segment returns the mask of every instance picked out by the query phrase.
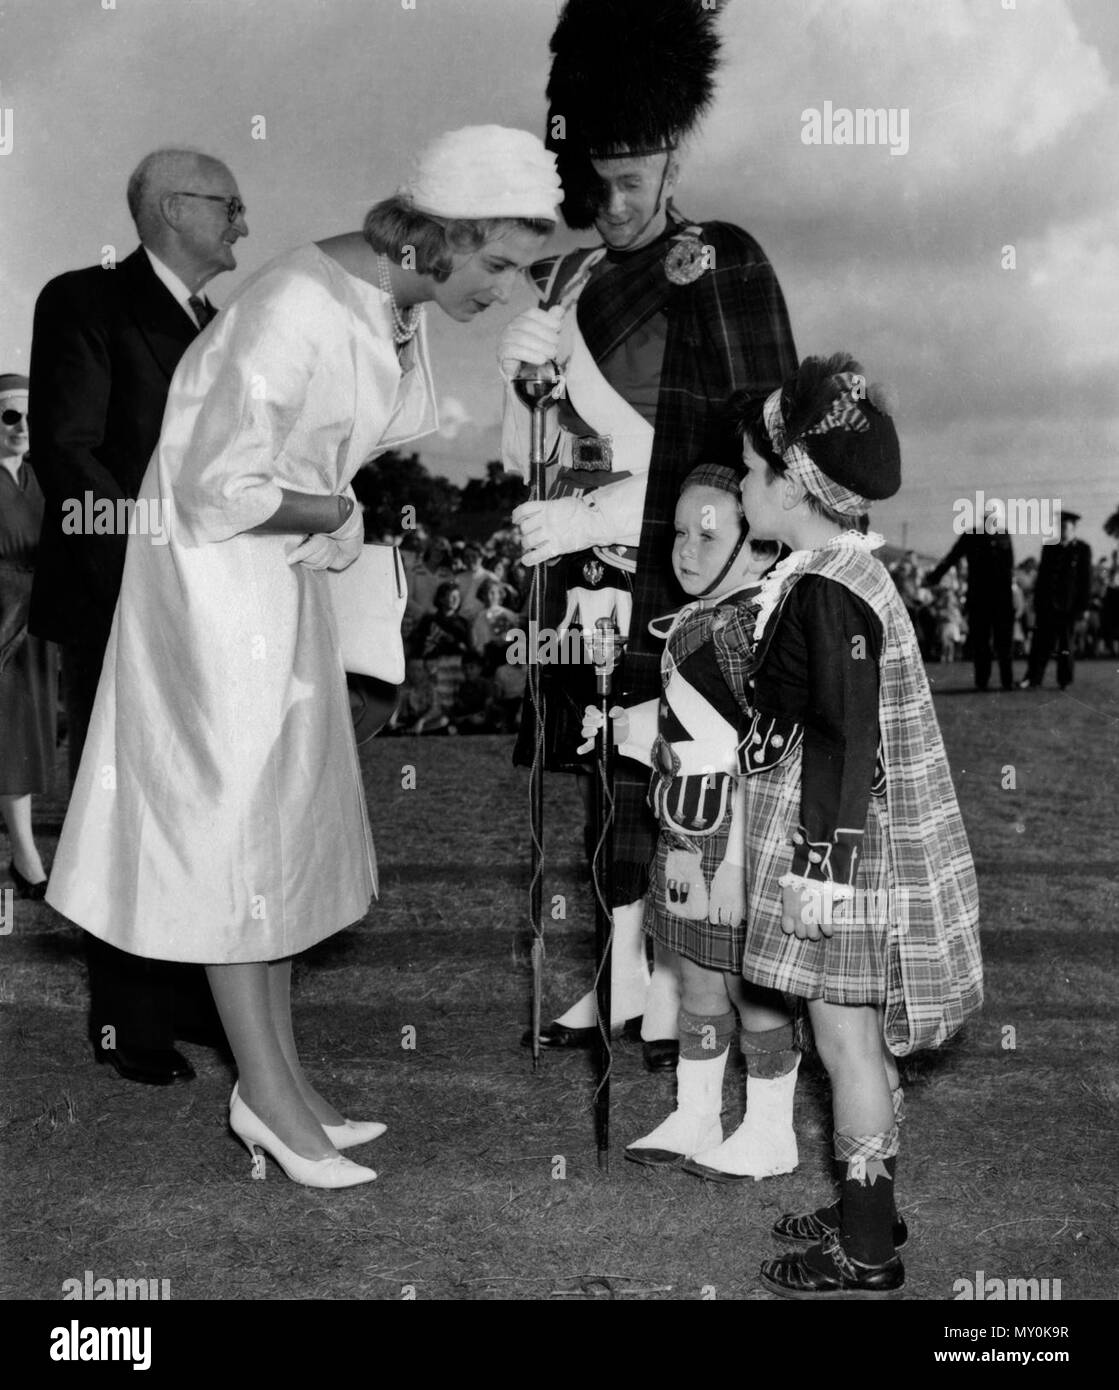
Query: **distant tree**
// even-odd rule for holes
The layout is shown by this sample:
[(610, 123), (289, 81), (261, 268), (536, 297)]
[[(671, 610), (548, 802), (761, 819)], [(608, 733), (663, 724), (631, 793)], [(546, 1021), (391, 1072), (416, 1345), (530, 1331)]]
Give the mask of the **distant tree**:
[(506, 516), (527, 496), (525, 484), (517, 474), (507, 474), (500, 461), (494, 460), (486, 463), (486, 477), (482, 479), (473, 478), (467, 481), (461, 491), (461, 510), (468, 512), (494, 512)]
[(399, 533), (421, 525), (433, 533), (445, 530), (460, 505), (462, 495), (460, 489), (448, 479), (431, 474), (416, 453), (405, 455), (390, 449), (361, 468), (354, 479), (355, 494), (366, 509), (366, 535), (388, 531)]
[(1104, 524), (1104, 530), (1106, 534), (1115, 539), (1119, 540), (1119, 506), (1116, 509)]

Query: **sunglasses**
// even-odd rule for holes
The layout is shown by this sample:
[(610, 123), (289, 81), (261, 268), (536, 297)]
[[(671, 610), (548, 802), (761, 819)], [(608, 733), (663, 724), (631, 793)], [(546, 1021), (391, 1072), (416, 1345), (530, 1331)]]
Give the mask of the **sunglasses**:
[(232, 224), (247, 211), (246, 206), (240, 198), (235, 196), (227, 198), (223, 195), (208, 195), (187, 191), (177, 190), (175, 195), (219, 202), (225, 205), (228, 222)]
[(4, 409), (0, 414), (0, 420), (6, 426), (14, 426), (27, 418), (27, 412), (23, 412), (12, 409)]

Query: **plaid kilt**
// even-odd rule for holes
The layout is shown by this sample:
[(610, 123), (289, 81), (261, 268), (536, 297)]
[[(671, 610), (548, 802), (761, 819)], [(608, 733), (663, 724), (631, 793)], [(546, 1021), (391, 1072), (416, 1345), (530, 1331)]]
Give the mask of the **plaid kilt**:
[[(971, 855), (914, 630), (890, 576), (863, 544), (846, 539), (810, 553), (786, 576), (777, 609), (759, 617), (756, 656), (760, 666), (780, 627), (779, 603), (803, 573), (817, 573), (844, 584), (875, 612), (883, 624), (884, 643), (879, 670), (879, 729), (886, 785), (884, 798), (871, 796), (856, 888), (882, 893), (888, 905), (884, 943), (875, 944), (883, 925), (838, 925), (828, 944), (790, 938), (781, 946), (779, 877), (791, 867), (792, 847), (786, 843), (797, 823), (800, 806), (800, 750), (778, 765), (747, 777), (747, 854), (748, 929), (743, 971), (746, 978), (805, 997), (844, 1003), (885, 1002), (885, 1041), (897, 1056), (946, 1041), (983, 1002), (983, 976), (978, 927), (978, 893)], [(868, 974), (861, 986), (854, 976), (861, 958)]]
[[(802, 998), (820, 998), (843, 1005), (904, 1005), (891, 990), (901, 980), (897, 935), (873, 913), (857, 913), (855, 922), (837, 928), (832, 937), (806, 942), (781, 930), (782, 876), (792, 870), (793, 852), (792, 836), (800, 820), (801, 745), (769, 772), (746, 777), (746, 871), (748, 907), (741, 972), (751, 982)], [(871, 796), (855, 886), (862, 902), (885, 901), (888, 878), (885, 851), (885, 807), (883, 798)]]

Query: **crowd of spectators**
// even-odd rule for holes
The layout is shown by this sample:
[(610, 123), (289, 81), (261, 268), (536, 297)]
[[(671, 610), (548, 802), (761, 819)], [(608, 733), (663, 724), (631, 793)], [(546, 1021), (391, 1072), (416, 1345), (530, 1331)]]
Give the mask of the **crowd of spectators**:
[[(483, 544), (431, 535), (421, 525), (398, 540), (408, 579), (409, 599), (403, 624), (407, 669), (396, 710), (383, 734), (514, 733), (518, 727), (526, 674), (524, 665), (507, 661), (511, 633), (527, 630), (530, 573), (519, 561), (520, 546), (513, 528), (498, 530)], [(888, 567), (913, 622), (922, 656), (928, 662), (953, 662), (969, 659), (967, 559), (949, 566), (943, 575), (911, 549)], [(1119, 656), (1119, 550), (1093, 564), (1090, 607), (1073, 629), (1076, 657)], [(1039, 564), (1033, 556), (1014, 566), (1011, 590), (1014, 610), (1013, 657), (1027, 656), (1034, 626), (1033, 598)]]
[(519, 561), (520, 547), (511, 530), (499, 530), (484, 544), (430, 536), (421, 526), (405, 534), (400, 546), (408, 580), (409, 600), (402, 625), (408, 672), (386, 734), (453, 734), (514, 732), (518, 726), (526, 676), (525, 666), (507, 661), (511, 633), (526, 629), (531, 575)]

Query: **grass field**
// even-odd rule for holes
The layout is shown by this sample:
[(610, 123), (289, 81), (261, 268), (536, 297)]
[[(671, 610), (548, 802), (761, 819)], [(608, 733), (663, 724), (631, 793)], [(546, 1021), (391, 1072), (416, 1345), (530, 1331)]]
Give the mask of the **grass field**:
[[(194, 1084), (163, 1089), (134, 1086), (95, 1066), (85, 1041), (86, 983), (78, 933), (44, 905), (18, 903), (15, 932), (1, 938), (4, 1077), (0, 1124), (5, 1170), (0, 1292), (7, 1298), (57, 1299), (68, 1277), (169, 1279), (172, 1299), (399, 1299), (412, 1289), (419, 1299), (769, 1299), (755, 1278), (773, 1218), (830, 1194), (828, 1093), (817, 1063), (806, 1062), (796, 1103), (801, 1165), (794, 1175), (728, 1189), (622, 1162), (621, 1149), (672, 1108), (673, 1078), (644, 1074), (637, 1045), (617, 1045), (613, 1089), (613, 1159), (608, 1174), (595, 1167), (587, 1055), (545, 1056), (536, 1075), (518, 1040), (527, 1018), (527, 777), (510, 767), (507, 739), (375, 741), (365, 758), (367, 792), (381, 866), (381, 898), (364, 922), (309, 953), (296, 968), (297, 1029), (317, 1082), (349, 1115), (386, 1120), (390, 1133), (361, 1154), (380, 1171), (377, 1183), (335, 1195), (297, 1187), (270, 1161), (266, 1182), (250, 1181), (248, 1156), (224, 1125), (231, 1074), (208, 1050), (184, 1047), (200, 1073)], [(979, 876), (988, 992), (985, 1012), (945, 1049), (904, 1063), (908, 1107), (897, 1190), (912, 1236), (905, 1256), (908, 1299), (950, 1300), (956, 1280), (987, 1276), (1060, 1280), (1063, 1299), (1110, 1300), (1119, 1290), (1115, 1182), (1117, 1076), (1119, 689), (1113, 662), (1081, 664), (1073, 691), (974, 695), (966, 666), (929, 668)], [(548, 923), (548, 1003), (569, 1003), (590, 978), (590, 917), (574, 788), (562, 778), (549, 787), (548, 892), (568, 896), (567, 920)], [(50, 858), (64, 803), (44, 800), (37, 817)], [(741, 1073), (734, 1063), (724, 1122), (736, 1123)], [(415, 790), (402, 787), (404, 765), (415, 766)]]

